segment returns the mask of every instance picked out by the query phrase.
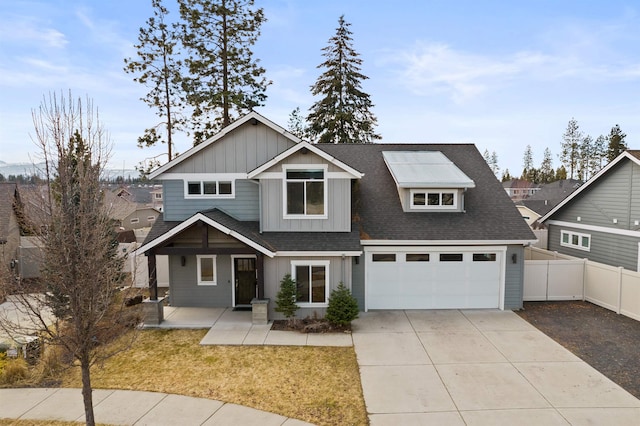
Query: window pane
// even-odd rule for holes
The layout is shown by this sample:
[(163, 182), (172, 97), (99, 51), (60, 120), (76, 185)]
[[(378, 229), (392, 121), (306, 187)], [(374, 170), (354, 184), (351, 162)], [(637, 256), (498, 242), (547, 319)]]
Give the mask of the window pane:
[(217, 192), (216, 187), (216, 183), (215, 181), (213, 182), (203, 182), (204, 192), (204, 194), (216, 194)]
[(442, 205), (446, 205), (453, 206), (454, 204), (454, 194), (452, 193), (443, 193), (442, 196)]
[(214, 269), (213, 258), (200, 258), (200, 281), (214, 281)]
[(219, 182), (219, 194), (223, 194), (227, 195), (232, 194), (232, 186), (231, 182)]
[(198, 195), (200, 194), (201, 186), (200, 182), (188, 182), (188, 194), (191, 195)]
[(286, 179), (315, 180), (322, 180), (324, 177), (324, 170), (291, 170), (286, 172)]
[(474, 253), (473, 256), (473, 260), (474, 262), (483, 261), (496, 261), (496, 254), (494, 253)]
[(324, 182), (306, 182), (306, 214), (312, 215), (316, 215), (324, 214)]
[(304, 182), (287, 182), (287, 214), (304, 214)]
[(426, 194), (424, 193), (414, 193), (413, 196), (413, 205), (418, 206), (422, 206), (426, 205)]
[(572, 244), (574, 245), (578, 245), (579, 240), (579, 236), (577, 235), (571, 235), (572, 240)]
[(589, 247), (589, 237), (583, 236), (582, 239), (582, 246), (585, 247)]
[(373, 253), (372, 258), (373, 262), (395, 262), (396, 260), (396, 254), (390, 253)]
[(407, 253), (406, 256), (406, 261), (409, 262), (428, 262), (429, 260), (429, 254), (427, 253), (421, 254), (423, 253)]
[(309, 266), (296, 266), (297, 299), (295, 300), (298, 302), (309, 302), (310, 286), (309, 279), (310, 275)]
[(427, 199), (428, 205), (440, 205), (440, 194), (438, 193), (429, 193)]
[(439, 255), (439, 257), (441, 262), (461, 262), (463, 259), (463, 254), (459, 253), (443, 253)]
[(568, 243), (569, 241), (569, 234), (565, 233), (563, 233), (562, 236), (562, 242), (564, 243)]
[(322, 303), (326, 302), (325, 298), (326, 292), (326, 287), (325, 266), (312, 266), (312, 303)]

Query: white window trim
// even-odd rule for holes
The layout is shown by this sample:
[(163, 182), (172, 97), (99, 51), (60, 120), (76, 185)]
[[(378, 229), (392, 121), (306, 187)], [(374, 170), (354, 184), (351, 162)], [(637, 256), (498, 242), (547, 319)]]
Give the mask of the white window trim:
[[(198, 286), (217, 286), (217, 266), (216, 255), (196, 255), (197, 263), (197, 282)], [(200, 260), (204, 258), (208, 258), (213, 259), (213, 281), (201, 281), (201, 264)]]
[[(418, 210), (454, 210), (458, 208), (458, 189), (439, 189), (436, 188), (432, 189), (410, 189), (410, 208)], [(436, 205), (438, 206), (430, 205), (414, 205), (414, 194), (420, 194), (425, 193), (425, 204), (429, 193), (440, 193), (440, 201), (442, 198), (442, 193), (453, 193), (453, 205)]]
[[(209, 179), (186, 179), (183, 181), (184, 185), (184, 199), (235, 199), (235, 179), (220, 177), (213, 176)], [(216, 194), (203, 194), (203, 188), (204, 182), (216, 182)], [(220, 182), (231, 182), (231, 194), (219, 194), (219, 186)], [(201, 194), (188, 194), (188, 187), (189, 183), (193, 183), (198, 181), (200, 185)]]
[(326, 260), (296, 260), (291, 262), (291, 276), (294, 281), (296, 280), (296, 266), (325, 266), (325, 303), (312, 303), (314, 302), (297, 303), (298, 306), (303, 308), (306, 307), (327, 307), (330, 294), (330, 261)]
[[(282, 166), (283, 170), (282, 180), (283, 202), (283, 219), (328, 219), (328, 165), (324, 164), (285, 164)], [(323, 170), (323, 181), (324, 189), (323, 193), (324, 197), (323, 204), (324, 202), (324, 214), (319, 215), (303, 214), (287, 214), (287, 172), (290, 170)]]
[[(591, 235), (589, 234), (580, 233), (566, 230), (561, 230), (560, 239), (560, 244), (561, 246), (589, 252), (591, 244)], [(589, 242), (588, 247), (585, 247), (580, 244), (583, 237), (587, 237)], [(579, 244), (575, 245), (571, 243), (573, 236), (578, 236)], [(568, 243), (563, 242), (563, 237), (565, 234), (568, 235)]]
[(137, 218), (131, 218), (130, 221), (131, 224), (135, 224), (139, 223), (140, 219), (139, 221), (139, 218), (135, 217)]
[(154, 216), (148, 216), (147, 219), (148, 222), (154, 222), (156, 219), (156, 217)]

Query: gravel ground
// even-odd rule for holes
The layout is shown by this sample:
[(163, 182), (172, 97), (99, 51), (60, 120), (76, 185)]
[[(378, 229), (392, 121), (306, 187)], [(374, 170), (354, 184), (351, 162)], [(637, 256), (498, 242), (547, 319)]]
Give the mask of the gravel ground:
[(576, 301), (563, 301), (559, 302), (524, 302), (524, 309), (516, 313), (559, 343), (639, 399), (640, 397), (640, 322), (588, 302)]

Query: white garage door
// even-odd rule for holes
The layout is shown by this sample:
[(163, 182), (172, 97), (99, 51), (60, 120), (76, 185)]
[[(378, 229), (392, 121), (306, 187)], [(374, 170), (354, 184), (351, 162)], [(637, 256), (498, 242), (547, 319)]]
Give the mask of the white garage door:
[(444, 309), (467, 308), (500, 308), (500, 294), (505, 248), (497, 247), (474, 248), (435, 250), (431, 248), (419, 251), (411, 250), (366, 251), (366, 283), (366, 309)]

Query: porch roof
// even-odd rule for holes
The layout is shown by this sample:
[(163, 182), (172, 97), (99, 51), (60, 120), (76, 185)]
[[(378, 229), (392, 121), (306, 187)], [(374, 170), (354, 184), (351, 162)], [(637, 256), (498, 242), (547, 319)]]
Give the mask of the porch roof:
[(359, 255), (362, 251), (360, 243), (360, 237), (357, 225), (352, 224), (352, 231), (345, 232), (260, 232), (259, 221), (239, 221), (218, 209), (213, 209), (200, 212), (185, 221), (164, 221), (163, 215), (157, 219), (139, 251), (145, 252), (159, 245), (175, 234), (178, 227), (187, 223), (202, 220), (212, 226), (229, 230), (231, 235), (257, 249), (270, 257), (277, 256), (316, 253), (325, 253), (329, 255)]

